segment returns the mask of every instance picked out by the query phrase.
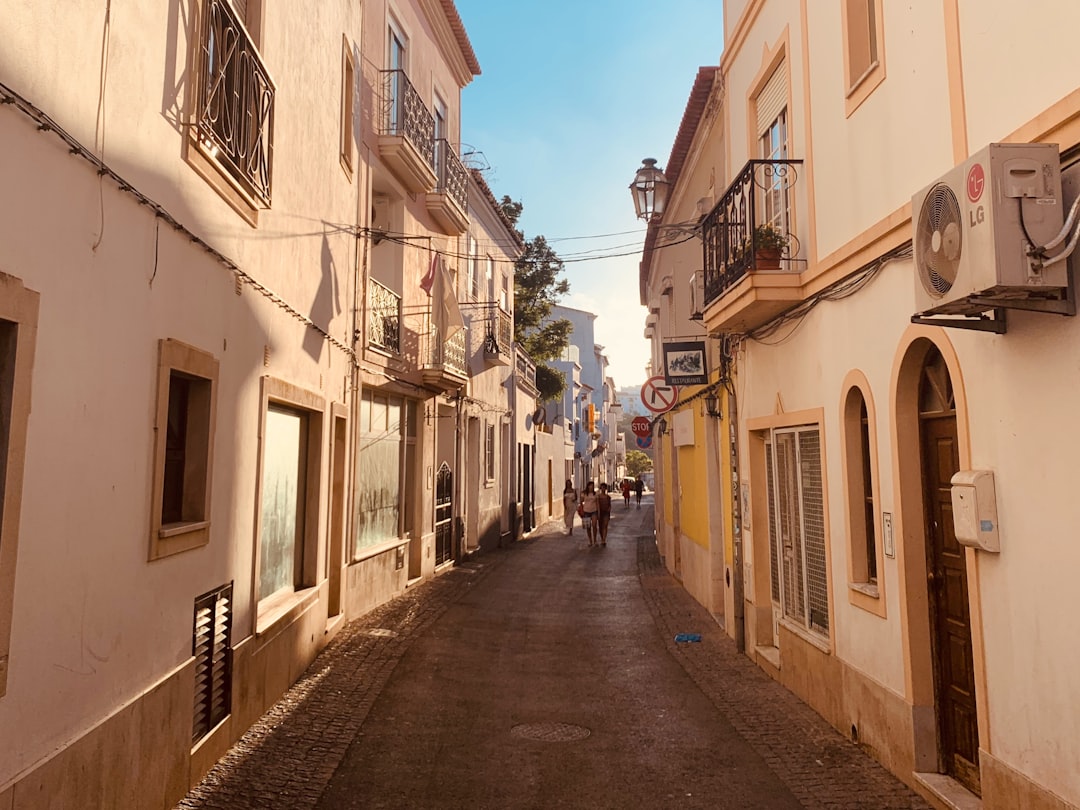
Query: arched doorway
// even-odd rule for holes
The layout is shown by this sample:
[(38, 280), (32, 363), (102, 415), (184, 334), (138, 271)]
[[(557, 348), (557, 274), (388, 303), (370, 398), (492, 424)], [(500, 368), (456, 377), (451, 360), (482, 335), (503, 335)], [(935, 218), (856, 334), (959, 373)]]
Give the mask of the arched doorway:
[(930, 646), (937, 731), (939, 769), (980, 795), (978, 722), (966, 553), (954, 536), (951, 494), (951, 477), (960, 469), (956, 403), (952, 380), (944, 357), (935, 345), (930, 344), (922, 361), (918, 387), (919, 439), (924, 521), (926, 580)]

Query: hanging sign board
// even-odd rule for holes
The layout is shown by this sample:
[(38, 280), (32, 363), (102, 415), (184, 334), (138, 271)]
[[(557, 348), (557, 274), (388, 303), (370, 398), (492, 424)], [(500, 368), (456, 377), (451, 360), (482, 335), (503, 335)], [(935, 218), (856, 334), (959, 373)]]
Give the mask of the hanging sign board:
[(669, 342), (663, 344), (664, 356), (665, 382), (670, 386), (703, 385), (708, 384), (708, 370), (706, 364), (706, 345), (703, 340), (693, 342)]

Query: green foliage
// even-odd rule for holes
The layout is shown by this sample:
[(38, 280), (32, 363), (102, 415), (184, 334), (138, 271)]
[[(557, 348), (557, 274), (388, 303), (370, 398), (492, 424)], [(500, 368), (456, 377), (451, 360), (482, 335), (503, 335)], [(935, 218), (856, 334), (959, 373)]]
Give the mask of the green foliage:
[(626, 451), (626, 472), (628, 476), (635, 477), (643, 473), (652, 471), (653, 467), (652, 461), (647, 454), (639, 450), (631, 450)]
[(538, 391), (538, 401), (551, 402), (561, 401), (566, 385), (564, 374), (543, 363), (538, 363), (536, 367), (536, 384)]
[[(537, 236), (527, 243), (522, 254), (515, 263), (515, 339), (521, 342), (524, 335), (533, 330), (540, 329), (552, 308), (570, 290), (568, 281), (559, 277), (564, 269), (563, 263), (547, 243), (543, 236)], [(551, 359), (534, 357), (535, 360)]]
[(755, 250), (772, 250), (782, 252), (788, 246), (788, 237), (779, 230), (770, 224), (763, 224), (754, 229), (753, 242)]
[(523, 210), (523, 204), (517, 201), (513, 201), (508, 195), (504, 195), (500, 201), (499, 205), (503, 213), (515, 228), (519, 218)]

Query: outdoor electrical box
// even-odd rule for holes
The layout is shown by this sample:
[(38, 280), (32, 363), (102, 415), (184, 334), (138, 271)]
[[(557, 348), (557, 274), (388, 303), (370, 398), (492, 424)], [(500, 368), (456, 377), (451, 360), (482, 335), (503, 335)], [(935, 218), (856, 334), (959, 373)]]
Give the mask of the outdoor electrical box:
[(1000, 541), (996, 502), (996, 492), (993, 472), (981, 470), (966, 470), (955, 473), (951, 480), (951, 492), (955, 538), (963, 545), (990, 552), (1000, 552)]

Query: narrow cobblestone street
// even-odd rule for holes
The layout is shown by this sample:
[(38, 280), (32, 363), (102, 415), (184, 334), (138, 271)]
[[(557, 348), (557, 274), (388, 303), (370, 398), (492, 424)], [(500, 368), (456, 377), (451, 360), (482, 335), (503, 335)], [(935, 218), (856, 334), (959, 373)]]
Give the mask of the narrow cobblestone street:
[[(549, 522), (513, 548), (472, 559), (348, 625), (286, 696), (257, 723), (177, 808), (306, 808), (529, 807), (922, 808), (922, 800), (739, 653), (720, 628), (664, 569), (653, 543), (651, 497), (640, 510), (616, 505), (608, 547), (587, 548), (579, 526), (566, 538), (559, 523)], [(700, 634), (700, 642), (675, 642), (679, 633)]]

